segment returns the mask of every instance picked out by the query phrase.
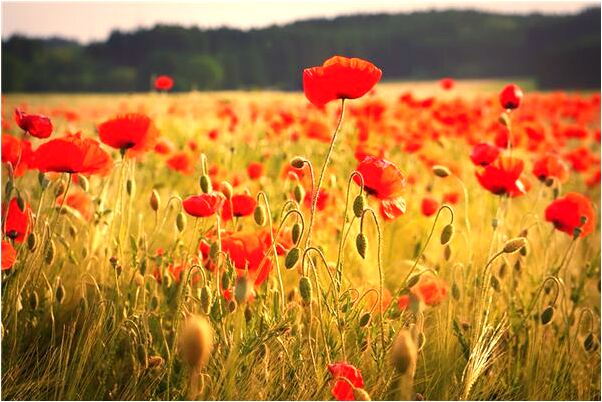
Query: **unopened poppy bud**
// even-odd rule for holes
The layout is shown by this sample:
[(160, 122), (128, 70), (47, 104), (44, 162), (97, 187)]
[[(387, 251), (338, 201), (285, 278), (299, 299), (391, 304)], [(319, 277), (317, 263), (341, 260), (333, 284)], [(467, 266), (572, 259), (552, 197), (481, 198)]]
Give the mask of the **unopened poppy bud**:
[(526, 246), (527, 243), (525, 238), (523, 237), (518, 237), (508, 240), (505, 244), (503, 250), (504, 253), (508, 253), (508, 254), (516, 252), (521, 249), (521, 248)]
[(47, 244), (47, 246), (45, 256), (45, 261), (49, 266), (53, 263), (55, 255), (55, 244), (53, 240), (50, 240)]
[(234, 293), (235, 298), (238, 303), (243, 303), (247, 301), (251, 295), (252, 290), (252, 286), (250, 285), (249, 280), (245, 277), (240, 277), (236, 279)]
[(232, 313), (236, 310), (237, 306), (237, 302), (233, 299), (231, 299), (228, 303), (228, 310), (231, 314)]
[(44, 173), (40, 172), (38, 174), (38, 182), (42, 188), (42, 189), (46, 189), (49, 185), (50, 183), (48, 179), (46, 177)]
[(303, 276), (300, 278), (299, 285), (299, 292), (303, 300), (307, 303), (311, 302), (312, 294), (312, 285), (310, 280), (308, 276)]
[(554, 313), (555, 311), (553, 306), (549, 306), (544, 309), (544, 310), (541, 315), (541, 322), (544, 326), (552, 322), (552, 321), (554, 317)]
[(13, 189), (13, 182), (12, 180), (8, 180), (5, 186), (5, 198), (10, 198), (10, 195)]
[(77, 230), (75, 226), (74, 225), (70, 225), (68, 229), (70, 236), (74, 238), (77, 236)]
[(83, 191), (87, 192), (89, 189), (89, 183), (88, 179), (84, 176), (80, 174), (80, 175), (77, 176), (78, 182), (78, 184)]
[(361, 217), (365, 208), (365, 198), (363, 194), (360, 194), (355, 197), (353, 204), (353, 210), (354, 214), (357, 218)]
[(291, 234), (292, 240), (294, 244), (298, 244), (299, 241), (301, 236), (301, 226), (299, 223), (295, 223), (292, 228), (292, 232)]
[(250, 322), (253, 316), (253, 313), (249, 305), (246, 305), (244, 312), (245, 321), (248, 323)]
[(575, 227), (573, 231), (573, 239), (575, 239), (579, 238), (582, 232), (582, 229), (578, 227)]
[(160, 197), (157, 191), (158, 190), (153, 189), (150, 197), (149, 204), (152, 210), (156, 212), (159, 210), (160, 206)]
[(447, 244), (444, 249), (444, 257), (446, 261), (449, 261), (451, 259), (452, 253), (452, 249), (450, 245), (448, 244)]
[(367, 238), (363, 233), (359, 233), (356, 238), (356, 248), (360, 256), (364, 259), (365, 259), (367, 246)]
[(58, 181), (54, 191), (55, 198), (61, 195), (65, 192), (66, 186), (63, 180), (59, 180), (61, 181)]
[(223, 181), (220, 186), (221, 191), (228, 200), (230, 200), (232, 197), (233, 193), (233, 189), (231, 184), (227, 181)]
[(127, 194), (132, 197), (135, 191), (135, 183), (132, 179), (128, 179), (126, 182), (126, 188)]
[(493, 218), (492, 221), (492, 228), (495, 229), (496, 229), (499, 223), (498, 219), (497, 218)]
[(583, 345), (585, 350), (589, 352), (593, 350), (596, 342), (595, 343), (595, 338), (593, 333), (589, 333), (585, 339), (584, 340)]
[(443, 229), (441, 233), (440, 240), (441, 245), (445, 245), (449, 243), (451, 240), (455, 231), (454, 225), (452, 224), (447, 224)]
[(527, 256), (528, 252), (528, 250), (527, 246), (522, 247), (519, 251), (521, 256)]
[(305, 193), (305, 192), (302, 186), (298, 184), (294, 186), (293, 192), (294, 198), (297, 203), (299, 203), (304, 199)]
[(415, 371), (418, 352), (414, 338), (409, 330), (403, 329), (399, 331), (391, 349), (391, 361), (396, 371), (400, 374), (411, 373), (410, 377), (413, 377)]
[(285, 258), (285, 268), (290, 269), (294, 267), (298, 260), (300, 255), (300, 249), (297, 247), (293, 247), (287, 254)]
[(181, 212), (180, 211), (176, 217), (176, 227), (179, 232), (183, 232), (186, 226), (186, 219), (185, 215)]
[(371, 401), (371, 398), (369, 394), (362, 388), (358, 388), (354, 387), (353, 390), (353, 395), (355, 400), (360, 401)]
[(200, 177), (200, 187), (203, 193), (208, 193), (212, 191), (212, 184), (210, 179), (208, 175), (205, 174)]
[(221, 279), (221, 288), (225, 290), (230, 288), (230, 283), (231, 285), (230, 278), (230, 277), (227, 272), (224, 271), (222, 274)]
[(159, 305), (159, 299), (157, 295), (153, 295), (150, 302), (150, 307), (151, 311), (155, 311), (158, 309)]
[(363, 328), (364, 327), (370, 322), (371, 317), (371, 313), (370, 312), (366, 312), (360, 317), (359, 322), (359, 327)]
[(441, 178), (445, 178), (451, 175), (451, 171), (447, 167), (440, 165), (434, 165), (432, 168), (433, 173), (437, 176)]
[(38, 306), (39, 300), (38, 295), (35, 290), (31, 292), (29, 299), (29, 304), (31, 309), (35, 311)]
[(303, 157), (297, 156), (291, 160), (291, 166), (292, 166), (297, 169), (301, 169), (303, 166), (306, 160)]
[(494, 275), (493, 275), (490, 280), (490, 284), (493, 289), (497, 292), (501, 291), (500, 290), (500, 283), (496, 276)]
[(406, 285), (407, 288), (410, 288), (416, 285), (418, 282), (420, 278), (420, 274), (416, 274), (418, 275), (414, 275), (409, 278)]
[(257, 225), (262, 226), (264, 226), (266, 222), (266, 213), (264, 207), (261, 205), (257, 205), (254, 211), (254, 219)]
[(212, 299), (210, 290), (209, 290), (208, 286), (205, 286), (201, 287), (199, 292), (200, 292), (199, 296), (201, 309), (205, 314), (209, 314)]
[(212, 243), (211, 242), (209, 255), (212, 260), (216, 260), (218, 255), (219, 249), (218, 243), (214, 242), (215, 243)]
[(147, 266), (147, 261), (144, 257), (140, 263), (139, 270), (140, 270), (140, 274), (144, 276), (145, 274), (146, 276)]
[(508, 127), (510, 126), (510, 120), (509, 115), (505, 112), (504, 112), (499, 116), (499, 120), (498, 120), (503, 126)]
[(454, 282), (452, 285), (451, 291), (452, 295), (453, 298), (458, 301), (459, 300), (461, 295), (460, 290), (458, 285)]
[(61, 282), (59, 282), (55, 291), (55, 298), (58, 304), (62, 304), (64, 300), (65, 296), (65, 289)]
[(545, 179), (544, 184), (548, 187), (552, 187), (554, 184), (554, 179), (553, 177), (549, 177)]
[(27, 238), (27, 245), (29, 250), (31, 251), (35, 250), (37, 243), (37, 238), (34, 232), (29, 233), (29, 234)]
[(21, 194), (18, 194), (17, 198), (16, 199), (17, 205), (20, 211), (24, 211), (25, 209), (25, 202), (23, 198), (22, 199)]

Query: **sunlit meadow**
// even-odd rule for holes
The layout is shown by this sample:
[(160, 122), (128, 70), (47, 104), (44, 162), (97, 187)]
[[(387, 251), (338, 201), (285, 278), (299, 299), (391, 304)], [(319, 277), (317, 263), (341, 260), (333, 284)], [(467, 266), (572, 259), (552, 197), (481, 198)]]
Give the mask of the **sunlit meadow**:
[(332, 400), (600, 399), (600, 93), (536, 92), (528, 82), (444, 80), (432, 83), (380, 83), (380, 70), (368, 63), (334, 59), (329, 64), (304, 73), (305, 93), (251, 92), (169, 94), (169, 77), (159, 77), (155, 93), (131, 95), (9, 95), (2, 101), (2, 399), (97, 399), (178, 400), (187, 399)]

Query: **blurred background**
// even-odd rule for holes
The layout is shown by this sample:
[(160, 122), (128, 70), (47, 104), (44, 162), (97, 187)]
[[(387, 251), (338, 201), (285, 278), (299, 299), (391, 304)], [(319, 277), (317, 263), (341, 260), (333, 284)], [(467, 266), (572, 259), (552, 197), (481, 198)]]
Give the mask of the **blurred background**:
[(297, 90), (301, 88), (301, 73), (303, 68), (320, 64), (334, 54), (366, 58), (382, 68), (384, 81), (430, 80), (450, 77), (458, 79), (509, 78), (527, 79), (540, 89), (600, 89), (601, 11), (599, 2), (380, 2), (240, 2), (170, 3), (122, 2), (2, 2), (2, 92), (135, 92), (151, 90), (154, 77), (160, 74), (170, 74), (175, 80), (174, 91), (252, 89)]

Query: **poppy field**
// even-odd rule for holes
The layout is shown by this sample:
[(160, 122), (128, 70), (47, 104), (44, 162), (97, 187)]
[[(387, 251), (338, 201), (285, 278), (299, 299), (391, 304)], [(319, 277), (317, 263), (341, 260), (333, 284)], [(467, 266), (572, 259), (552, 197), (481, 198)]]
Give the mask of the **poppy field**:
[(600, 400), (600, 92), (539, 92), (520, 82), (492, 81), (482, 84), (446, 79), (426, 85), (381, 83), (388, 73), (366, 60), (336, 56), (300, 72), (304, 93), (267, 92), (169, 93), (177, 77), (157, 76), (154, 93), (123, 95), (6, 95), (2, 102), (2, 399), (50, 400)]

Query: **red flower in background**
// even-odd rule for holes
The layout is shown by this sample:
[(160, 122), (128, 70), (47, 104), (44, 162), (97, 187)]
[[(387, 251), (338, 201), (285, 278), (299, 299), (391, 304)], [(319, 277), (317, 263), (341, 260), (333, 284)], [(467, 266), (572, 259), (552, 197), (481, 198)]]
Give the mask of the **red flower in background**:
[(512, 197), (523, 195), (528, 191), (525, 185), (520, 179), (524, 166), (523, 161), (513, 157), (505, 156), (501, 156), (493, 163), (486, 166), (476, 173), (477, 178), (482, 187), (497, 195), (508, 195)]
[(438, 211), (439, 207), (439, 202), (435, 199), (431, 197), (428, 196), (423, 198), (421, 205), (421, 210), (422, 214), (428, 217), (432, 216), (433, 215)]
[(247, 167), (247, 173), (250, 179), (253, 180), (257, 180), (262, 177), (263, 174), (265, 169), (263, 164), (259, 162), (251, 162)]
[(173, 144), (169, 139), (163, 137), (158, 139), (154, 147), (154, 151), (158, 154), (165, 155), (167, 155), (173, 152), (175, 148)]
[(218, 192), (212, 192), (210, 193), (187, 197), (182, 203), (184, 210), (190, 215), (196, 217), (208, 217), (217, 213), (222, 207), (225, 199), (224, 195)]
[(169, 158), (166, 162), (169, 168), (173, 170), (181, 173), (187, 175), (192, 175), (194, 172), (194, 161), (188, 153), (184, 151), (180, 151)]
[(501, 105), (505, 109), (515, 109), (519, 107), (521, 103), (523, 96), (523, 91), (517, 85), (513, 84), (509, 84), (504, 87), (500, 93), (499, 97)]
[(554, 224), (555, 228), (572, 236), (574, 235), (575, 229), (580, 228), (581, 232), (579, 237), (584, 237), (593, 232), (595, 221), (595, 213), (591, 201), (585, 196), (581, 194), (573, 192), (569, 192), (564, 197), (558, 198), (551, 203), (545, 210), (545, 219)]
[(6, 270), (11, 268), (14, 264), (16, 260), (16, 251), (10, 242), (2, 239), (1, 244), (1, 270)]
[(451, 78), (444, 78), (440, 80), (440, 86), (445, 90), (450, 90), (454, 87), (455, 83), (455, 81)]
[(9, 163), (13, 166), (14, 174), (17, 177), (22, 176), (32, 163), (32, 147), (30, 141), (26, 140), (20, 140), (13, 136), (3, 134), (1, 142), (2, 142), (1, 150), (2, 158), (2, 163)]
[(78, 212), (82, 218), (88, 221), (93, 218), (94, 208), (92, 201), (90, 197), (87, 193), (82, 190), (73, 189), (75, 190), (70, 191), (63, 204), (63, 195), (57, 197), (56, 202), (57, 206), (62, 204), (67, 206)]
[(89, 138), (82, 139), (80, 134), (79, 133), (59, 138), (53, 139), (39, 146), (33, 154), (33, 166), (43, 172), (75, 173), (90, 174), (104, 174), (108, 172), (112, 165), (112, 161), (110, 157), (100, 146), (97, 140)]
[[(329, 199), (329, 195), (327, 191), (321, 188), (318, 194), (316, 208), (318, 211), (322, 211), (327, 205)], [(306, 192), (304, 198), (304, 203), (307, 208), (311, 208), (313, 200), (313, 196), (310, 192)]]
[(548, 154), (541, 157), (534, 163), (533, 174), (541, 181), (545, 181), (549, 178), (554, 178), (563, 183), (568, 180), (569, 173), (569, 169), (568, 167), (559, 156), (552, 154)]
[(168, 91), (172, 89), (174, 84), (174, 81), (170, 76), (166, 75), (159, 75), (155, 80), (155, 88), (160, 91)]
[(304, 92), (308, 100), (313, 104), (317, 106), (321, 106), (335, 99), (355, 99), (361, 97), (371, 90), (380, 79), (382, 75), (382, 71), (371, 63), (362, 59), (354, 58), (348, 58), (340, 56), (334, 56), (327, 60), (320, 66), (305, 69), (303, 73), (303, 82)]
[[(411, 288), (410, 289), (410, 293), (419, 300), (429, 306), (434, 306), (439, 304), (446, 298), (448, 290), (448, 286), (446, 282), (439, 278), (432, 275), (422, 275), (419, 279), (418, 283)], [(398, 306), (401, 310), (407, 308), (410, 302), (410, 295), (407, 294), (400, 297), (398, 301)]]
[(23, 210), (20, 209), (16, 198), (14, 198), (9, 202), (7, 212), (3, 207), (3, 216), (7, 216), (4, 227), (5, 235), (19, 243), (23, 242), (29, 231), (29, 222), (31, 211), (29, 204), (25, 203)]
[(496, 160), (500, 153), (500, 149), (496, 146), (488, 143), (480, 143), (475, 145), (472, 149), (470, 156), (471, 161), (476, 165), (482, 166), (486, 166), (490, 164)]
[(52, 123), (48, 117), (41, 115), (28, 114), (17, 108), (14, 113), (16, 124), (23, 130), (33, 136), (39, 138), (48, 138), (52, 134), (53, 128)]
[(112, 147), (123, 151), (127, 150), (131, 150), (135, 153), (145, 151), (154, 147), (157, 136), (157, 132), (148, 116), (142, 114), (130, 113), (105, 121), (98, 126), (99, 137), (102, 142)]
[(390, 221), (395, 219), (400, 216), (404, 215), (407, 209), (405, 200), (402, 196), (398, 196), (393, 198), (381, 200), (380, 207), (380, 212), (382, 217), (386, 220)]
[(241, 217), (248, 216), (252, 215), (256, 207), (257, 203), (255, 198), (247, 194), (239, 194), (237, 195), (233, 195), (230, 200), (225, 200), (222, 210), (222, 218), (227, 221), (232, 219), (234, 217)]
[[(332, 395), (339, 401), (350, 401), (355, 400), (353, 393), (353, 387), (358, 388), (363, 388), (364, 385), (362, 376), (360, 371), (352, 365), (345, 362), (339, 362), (337, 363), (329, 364), (328, 368), (334, 380), (334, 384), (331, 390)], [(347, 381), (340, 379), (344, 377)]]
[[(405, 178), (399, 169), (391, 162), (384, 159), (371, 156), (366, 156), (362, 162), (358, 166), (356, 170), (363, 176), (364, 188), (367, 193), (381, 199), (386, 199), (398, 194), (402, 191), (405, 185)], [(360, 186), (361, 182), (358, 176), (354, 176), (354, 181)]]

